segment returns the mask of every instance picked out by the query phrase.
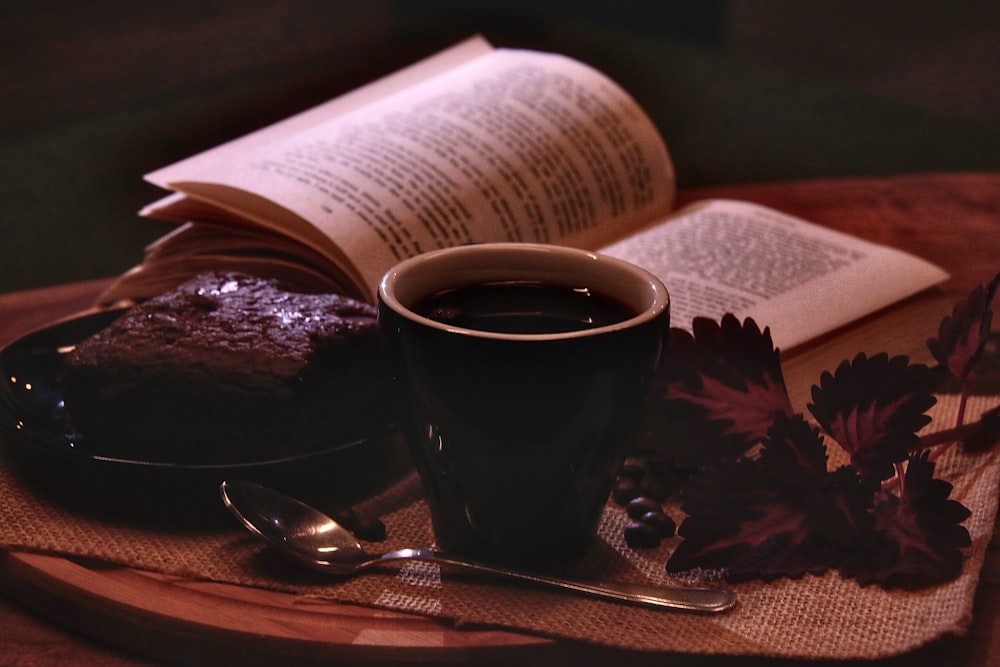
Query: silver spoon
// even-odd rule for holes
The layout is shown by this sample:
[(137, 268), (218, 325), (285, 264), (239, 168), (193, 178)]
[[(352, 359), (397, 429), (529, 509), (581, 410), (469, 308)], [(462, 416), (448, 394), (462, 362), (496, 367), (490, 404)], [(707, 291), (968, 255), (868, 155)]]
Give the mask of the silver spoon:
[(730, 609), (736, 604), (736, 594), (729, 590), (710, 588), (667, 587), (614, 582), (580, 582), (508, 569), (462, 559), (432, 549), (402, 549), (376, 555), (366, 553), (350, 532), (316, 509), (271, 489), (245, 481), (231, 480), (222, 483), (220, 490), (224, 503), (247, 528), (299, 564), (333, 575), (351, 575), (374, 565), (397, 561), (416, 560), (443, 564), (565, 589), (588, 595), (654, 607), (710, 613), (719, 613)]

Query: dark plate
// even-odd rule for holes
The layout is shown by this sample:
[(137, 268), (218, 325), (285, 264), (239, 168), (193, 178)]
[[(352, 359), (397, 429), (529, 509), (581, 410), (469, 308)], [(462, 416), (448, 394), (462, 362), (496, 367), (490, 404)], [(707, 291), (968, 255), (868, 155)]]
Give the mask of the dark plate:
[(408, 467), (408, 457), (390, 420), (373, 426), (370, 433), (332, 444), (324, 449), (285, 458), (206, 464), (177, 463), (124, 458), (102, 454), (100, 445), (75, 428), (71, 412), (64, 406), (58, 380), (64, 357), (76, 343), (102, 329), (125, 311), (111, 310), (63, 321), (26, 335), (0, 351), (0, 434), (20, 480), (77, 506), (97, 507), (106, 510), (135, 508), (142, 513), (153, 507), (169, 510), (178, 505), (221, 505), (217, 488), (224, 479), (248, 479), (273, 486), (313, 502), (354, 501), (383, 487)]

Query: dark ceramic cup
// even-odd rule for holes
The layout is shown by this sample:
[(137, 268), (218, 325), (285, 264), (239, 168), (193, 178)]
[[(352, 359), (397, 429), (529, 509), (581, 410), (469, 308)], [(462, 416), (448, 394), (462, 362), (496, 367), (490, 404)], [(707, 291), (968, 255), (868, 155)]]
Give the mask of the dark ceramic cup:
[[(385, 275), (378, 288), (379, 319), (403, 429), (422, 481), (438, 546), (450, 552), (506, 564), (540, 565), (577, 558), (593, 541), (599, 520), (626, 451), (633, 440), (669, 325), (669, 295), (660, 280), (634, 265), (589, 252), (550, 245), (499, 243), (472, 245), (430, 252), (400, 263)], [(519, 310), (560, 310), (565, 293), (603, 295), (623, 312), (598, 315), (605, 321), (548, 328), (543, 318), (522, 331), (518, 322), (493, 331), (494, 325), (451, 319), (456, 310), (509, 310), (512, 299), (517, 311), (520, 285), (538, 288), (557, 297)], [(472, 288), (470, 299), (435, 310), (427, 310), (427, 298), (455, 288)], [(514, 284), (513, 296), (498, 297), (482, 286)]]

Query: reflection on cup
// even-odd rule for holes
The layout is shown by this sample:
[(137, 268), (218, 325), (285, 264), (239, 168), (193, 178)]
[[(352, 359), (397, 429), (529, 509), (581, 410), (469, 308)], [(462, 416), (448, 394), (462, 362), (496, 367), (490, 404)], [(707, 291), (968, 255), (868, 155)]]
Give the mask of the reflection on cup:
[(455, 553), (512, 564), (530, 565), (561, 561), (580, 555), (590, 543), (626, 450), (634, 437), (669, 325), (669, 298), (663, 284), (648, 272), (622, 261), (584, 251), (549, 245), (499, 243), (466, 246), (431, 252), (400, 263), (386, 274), (379, 286), (379, 323), (389, 361), (402, 427), (421, 477), (439, 547)]

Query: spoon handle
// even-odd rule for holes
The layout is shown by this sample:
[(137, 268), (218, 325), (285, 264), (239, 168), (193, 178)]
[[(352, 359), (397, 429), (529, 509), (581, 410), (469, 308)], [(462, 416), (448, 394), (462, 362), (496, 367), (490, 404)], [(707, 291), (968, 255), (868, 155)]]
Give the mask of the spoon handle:
[(647, 585), (619, 582), (583, 582), (510, 569), (457, 558), (444, 553), (428, 549), (401, 549), (383, 554), (376, 562), (407, 560), (417, 560), (438, 563), (564, 589), (592, 596), (660, 608), (711, 613), (717, 613), (729, 610), (735, 605), (737, 597), (734, 591), (716, 588)]

